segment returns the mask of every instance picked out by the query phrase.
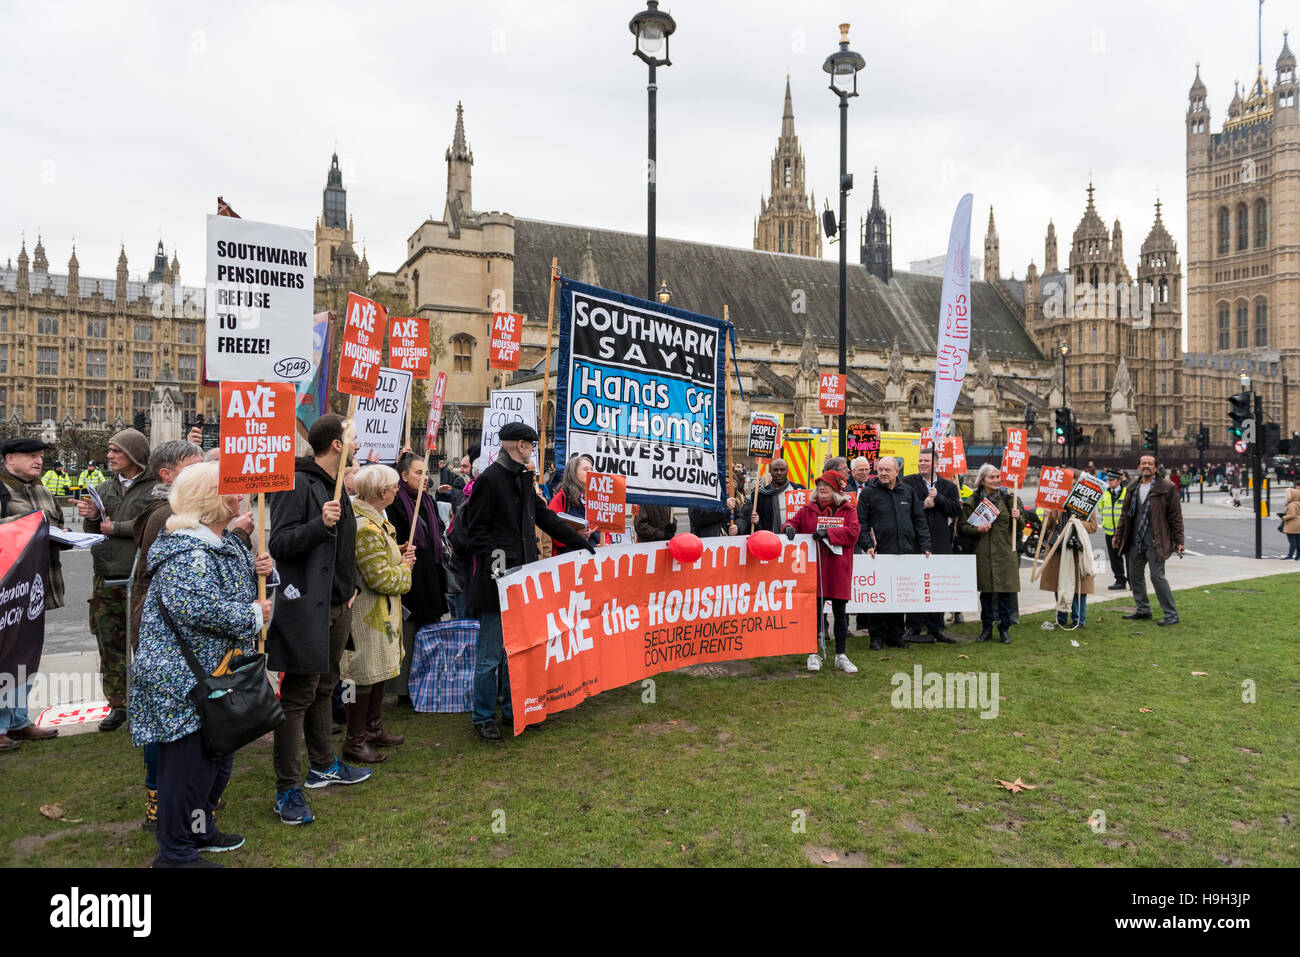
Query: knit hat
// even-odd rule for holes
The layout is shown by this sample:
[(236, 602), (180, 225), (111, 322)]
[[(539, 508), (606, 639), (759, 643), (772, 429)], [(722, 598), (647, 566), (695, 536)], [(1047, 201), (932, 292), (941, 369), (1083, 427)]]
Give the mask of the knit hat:
[(148, 441), (142, 433), (135, 429), (129, 428), (120, 431), (112, 436), (109, 441), (109, 446), (116, 446), (142, 470), (147, 471), (150, 452)]
[(819, 482), (823, 482), (831, 486), (835, 492), (842, 493), (844, 485), (844, 478), (838, 471), (828, 470), (815, 481)]

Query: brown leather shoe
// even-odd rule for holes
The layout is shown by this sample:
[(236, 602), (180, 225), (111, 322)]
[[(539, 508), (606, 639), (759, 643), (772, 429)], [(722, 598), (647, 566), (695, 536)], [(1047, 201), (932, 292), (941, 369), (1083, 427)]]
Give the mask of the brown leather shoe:
[(387, 760), (387, 755), (374, 749), (363, 733), (360, 737), (348, 736), (342, 750), (342, 756), (346, 761), (367, 764), (377, 764)]
[(387, 732), (383, 728), (381, 722), (372, 721), (367, 723), (366, 734), (368, 742), (378, 747), (394, 747), (403, 744), (405, 740), (404, 735)]
[(8, 738), (18, 741), (28, 741), (45, 740), (56, 737), (58, 733), (58, 729), (42, 729), (30, 724), (18, 729), (9, 729)]
[(21, 746), (19, 741), (14, 740), (5, 734), (0, 734), (0, 752), (10, 751), (18, 749)]

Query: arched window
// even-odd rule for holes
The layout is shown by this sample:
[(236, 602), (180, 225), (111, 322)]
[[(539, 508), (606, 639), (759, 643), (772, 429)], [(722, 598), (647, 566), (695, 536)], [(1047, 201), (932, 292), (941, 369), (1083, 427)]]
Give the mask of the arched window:
[(1255, 207), (1256, 220), (1255, 227), (1256, 232), (1255, 245), (1258, 249), (1267, 246), (1267, 204), (1262, 198), (1256, 202)]
[(472, 360), (475, 341), (473, 336), (464, 333), (460, 333), (451, 337), (451, 341), (454, 363), (454, 371), (460, 373), (467, 373), (472, 372)]
[(1245, 251), (1248, 247), (1248, 236), (1249, 216), (1248, 209), (1245, 203), (1240, 203), (1237, 208), (1237, 243), (1236, 247), (1237, 251)]
[(1099, 284), (1099, 269), (1095, 266), (1091, 268), (1089, 275), (1089, 282), (1095, 289)]
[(1161, 359), (1167, 358), (1167, 337), (1163, 333), (1160, 338), (1160, 355)]
[(1222, 301), (1218, 308), (1218, 347), (1225, 350), (1230, 348), (1231, 339), (1230, 336), (1230, 308), (1228, 303)]
[(1256, 347), (1266, 348), (1268, 344), (1267, 301), (1261, 298), (1255, 301), (1255, 335), (1254, 342)]
[(1247, 303), (1243, 300), (1238, 303), (1237, 308), (1236, 337), (1236, 348), (1244, 349), (1249, 347), (1249, 311)]
[(784, 222), (778, 223), (778, 252), (785, 252), (785, 226)]
[(784, 184), (785, 188), (791, 188), (791, 167), (790, 160), (786, 159), (784, 162)]
[(1085, 281), (1083, 268), (1081, 266), (1077, 271), (1076, 278), (1076, 283), (1081, 286)]
[(1220, 255), (1227, 255), (1230, 251), (1230, 215), (1227, 207), (1222, 207), (1219, 211), (1219, 224), (1218, 251)]
[(1169, 292), (1167, 279), (1161, 278), (1158, 285), (1159, 293), (1158, 301), (1161, 303), (1167, 303), (1169, 300)]
[(418, 309), (420, 305), (420, 275), (418, 270), (413, 271), (413, 298), (412, 309)]

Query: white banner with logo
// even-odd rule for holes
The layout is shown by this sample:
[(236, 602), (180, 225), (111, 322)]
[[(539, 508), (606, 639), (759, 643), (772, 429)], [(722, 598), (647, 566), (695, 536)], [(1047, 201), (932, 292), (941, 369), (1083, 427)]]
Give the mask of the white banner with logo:
[(958, 203), (951, 226), (941, 297), (938, 333), (934, 398), (933, 434), (936, 438), (945, 434), (964, 381), (971, 344), (971, 307), (970, 232), (973, 195), (968, 193)]
[(976, 581), (976, 557), (966, 555), (880, 555), (855, 554), (853, 567), (852, 596), (847, 606), (849, 613), (885, 613), (967, 611), (980, 606)]

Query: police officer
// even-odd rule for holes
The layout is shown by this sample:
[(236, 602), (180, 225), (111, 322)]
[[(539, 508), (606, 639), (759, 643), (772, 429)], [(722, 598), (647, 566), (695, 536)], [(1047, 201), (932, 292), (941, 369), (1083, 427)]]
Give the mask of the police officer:
[(1125, 557), (1114, 549), (1113, 540), (1127, 494), (1127, 490), (1123, 485), (1123, 473), (1119, 471), (1107, 472), (1108, 487), (1103, 493), (1099, 505), (1106, 542), (1106, 549), (1115, 581), (1107, 590), (1122, 590), (1128, 588), (1125, 570)]

